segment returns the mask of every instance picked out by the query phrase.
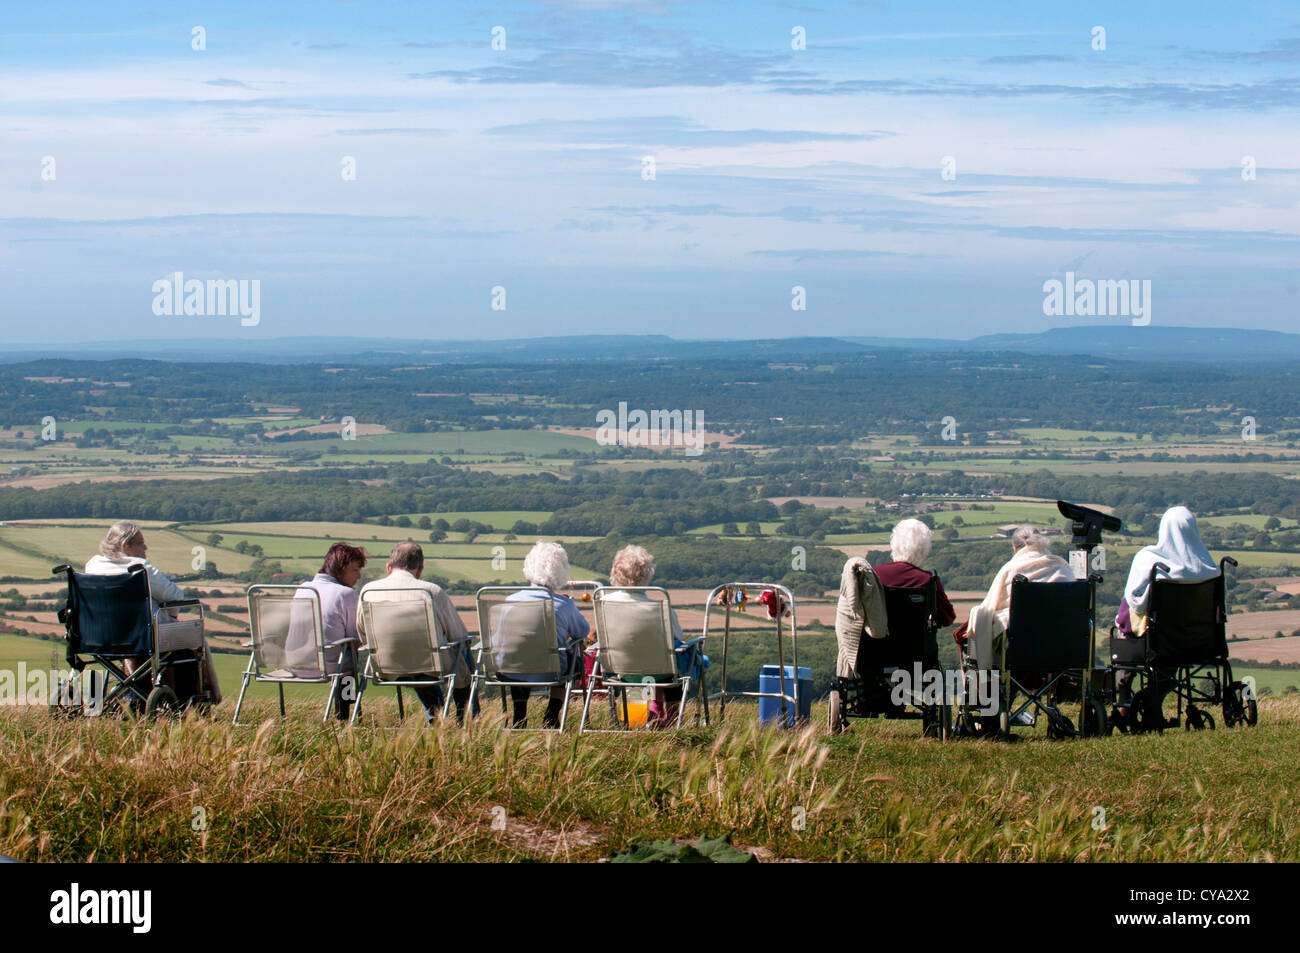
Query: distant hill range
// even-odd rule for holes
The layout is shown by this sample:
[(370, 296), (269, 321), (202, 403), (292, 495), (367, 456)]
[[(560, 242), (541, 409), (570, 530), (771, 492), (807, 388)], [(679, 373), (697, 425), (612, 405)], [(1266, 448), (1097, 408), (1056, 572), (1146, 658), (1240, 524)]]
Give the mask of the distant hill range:
[(1247, 360), (1290, 361), (1300, 358), (1300, 334), (1250, 329), (1104, 325), (1060, 327), (1037, 333), (986, 335), (967, 340), (943, 339), (911, 339), (872, 337), (849, 337), (844, 339), (871, 348), (903, 348), (916, 351), (1009, 352), (1049, 355), (1085, 355), (1139, 361), (1190, 361), (1210, 363)]
[(901, 351), (916, 353), (988, 353), (1075, 356), (1142, 362), (1291, 362), (1300, 359), (1300, 335), (1268, 330), (1106, 325), (1062, 327), (1036, 333), (986, 335), (970, 339), (864, 337), (805, 337), (757, 340), (681, 340), (662, 335), (582, 335), (506, 340), (428, 341), (347, 337), (309, 337), (158, 340), (79, 343), (68, 347), (0, 344), (0, 361), (11, 362), (45, 359), (101, 359), (130, 357), (162, 360), (267, 363), (324, 362), (386, 364), (396, 361), (481, 363), (498, 360), (513, 363), (583, 359), (587, 360), (764, 358), (797, 360), (856, 352)]

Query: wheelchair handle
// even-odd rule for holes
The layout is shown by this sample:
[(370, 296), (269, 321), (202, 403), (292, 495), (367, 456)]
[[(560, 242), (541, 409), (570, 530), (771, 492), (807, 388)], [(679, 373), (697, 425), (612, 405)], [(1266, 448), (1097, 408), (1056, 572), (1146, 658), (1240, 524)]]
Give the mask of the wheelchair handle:
[(1224, 564), (1230, 565), (1235, 568), (1238, 567), (1238, 561), (1234, 558), (1230, 556), (1223, 556), (1219, 562), (1220, 568), (1220, 573), (1223, 574), (1224, 570)]

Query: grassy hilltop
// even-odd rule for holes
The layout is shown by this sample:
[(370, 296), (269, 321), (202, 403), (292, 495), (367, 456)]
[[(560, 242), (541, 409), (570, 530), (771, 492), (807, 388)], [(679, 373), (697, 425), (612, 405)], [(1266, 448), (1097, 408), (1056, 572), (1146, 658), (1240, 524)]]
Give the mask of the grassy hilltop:
[[(270, 701), (255, 702), (248, 728), (207, 721), (57, 720), (40, 710), (0, 710), (0, 852), (28, 861), (597, 860), (646, 840), (725, 835), (762, 859), (892, 861), (1300, 861), (1300, 796), (1295, 789), (1294, 734), (1300, 723), (1300, 699), (1264, 699), (1258, 728), (1056, 742), (1034, 728), (1013, 744), (984, 741), (940, 742), (919, 739), (916, 722), (856, 722), (845, 738), (824, 733), (824, 709), (814, 708), (813, 727), (795, 733), (759, 728), (752, 707), (733, 707), (724, 726), (671, 732), (557, 737), (505, 731), (494, 705), (472, 729), (421, 729), (410, 716), (402, 729), (320, 727), (315, 702), (294, 702), (287, 724), (279, 724)], [(395, 711), (381, 704), (376, 717), (388, 728), (396, 727)]]

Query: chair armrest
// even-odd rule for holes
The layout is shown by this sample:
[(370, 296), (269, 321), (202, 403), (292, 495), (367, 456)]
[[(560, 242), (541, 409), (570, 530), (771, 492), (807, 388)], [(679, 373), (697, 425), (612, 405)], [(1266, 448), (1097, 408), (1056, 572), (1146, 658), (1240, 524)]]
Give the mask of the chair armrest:
[(186, 599), (182, 600), (170, 601), (158, 603), (160, 607), (168, 609), (201, 606), (201, 601), (197, 599)]
[(676, 650), (681, 651), (679, 650), (692, 647), (704, 641), (704, 636), (700, 636), (687, 641), (683, 641), (681, 645), (676, 647)]
[(359, 643), (359, 639), (356, 637), (347, 637), (332, 641), (322, 643), (326, 647), (330, 647), (349, 644)]
[(246, 641), (241, 641), (241, 647), (251, 648), (254, 644), (252, 640)]

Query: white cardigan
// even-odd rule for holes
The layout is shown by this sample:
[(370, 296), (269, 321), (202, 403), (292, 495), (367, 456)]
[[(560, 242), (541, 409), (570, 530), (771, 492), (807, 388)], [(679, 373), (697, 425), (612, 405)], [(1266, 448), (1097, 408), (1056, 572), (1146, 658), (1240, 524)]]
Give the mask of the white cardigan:
[(110, 558), (98, 553), (87, 562), (84, 570), (87, 574), (104, 575), (127, 574), (134, 566), (142, 566), (146, 569), (151, 600), (151, 609), (156, 613), (160, 603), (176, 601), (184, 599), (184, 591), (167, 576), (142, 558), (122, 555), (115, 558)]

